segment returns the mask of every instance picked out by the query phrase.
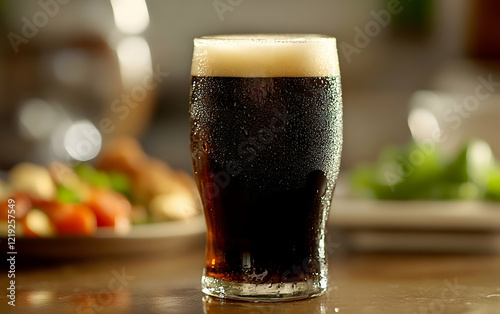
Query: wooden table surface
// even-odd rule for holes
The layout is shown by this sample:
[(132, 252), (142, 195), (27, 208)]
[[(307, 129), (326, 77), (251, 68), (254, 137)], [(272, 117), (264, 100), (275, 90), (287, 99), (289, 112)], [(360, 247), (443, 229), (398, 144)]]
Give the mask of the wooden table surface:
[[(200, 292), (200, 277), (204, 259), (202, 246), (182, 253), (166, 255), (141, 255), (128, 257), (97, 259), (64, 262), (60, 261), (28, 266), (18, 265), (16, 271), (16, 307), (9, 306), (4, 292), (0, 299), (0, 313), (199, 313), (238, 313), (261, 314), (296, 313), (423, 313), (500, 313), (500, 256), (482, 255), (434, 255), (350, 254), (334, 255), (330, 260), (331, 287), (326, 295), (309, 300), (269, 304), (236, 302), (206, 297)], [(3, 269), (5, 274), (0, 281), (5, 292), (7, 270)]]

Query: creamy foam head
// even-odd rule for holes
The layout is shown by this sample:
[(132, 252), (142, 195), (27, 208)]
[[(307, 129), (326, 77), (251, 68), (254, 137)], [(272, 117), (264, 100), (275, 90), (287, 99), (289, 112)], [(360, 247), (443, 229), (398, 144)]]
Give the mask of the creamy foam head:
[(209, 36), (195, 39), (191, 75), (196, 76), (256, 77), (302, 77), (335, 76), (340, 74), (339, 68), (336, 43), (336, 38), (319, 35), (304, 35), (300, 34), (286, 35), (266, 35), (255, 34), (251, 35), (231, 35)]

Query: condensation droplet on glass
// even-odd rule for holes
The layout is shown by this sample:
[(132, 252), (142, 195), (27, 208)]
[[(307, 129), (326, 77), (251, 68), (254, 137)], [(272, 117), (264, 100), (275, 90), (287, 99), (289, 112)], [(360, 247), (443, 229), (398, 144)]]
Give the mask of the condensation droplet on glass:
[(211, 152), (210, 151), (210, 147), (208, 142), (204, 142), (203, 145), (203, 150), (207, 153)]

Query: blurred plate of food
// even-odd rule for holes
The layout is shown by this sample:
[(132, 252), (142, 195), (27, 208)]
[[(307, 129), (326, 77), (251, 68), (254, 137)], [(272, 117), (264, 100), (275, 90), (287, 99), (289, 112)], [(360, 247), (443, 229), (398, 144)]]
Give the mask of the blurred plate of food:
[(164, 162), (146, 155), (136, 140), (129, 138), (121, 138), (108, 143), (93, 164), (80, 162), (53, 162), (45, 167), (29, 163), (19, 163), (10, 170), (5, 181), (0, 181), (1, 230), (6, 244), (15, 235), (15, 246), (20, 254), (51, 257), (76, 257), (154, 251), (175, 250), (202, 243), (204, 238), (205, 226), (199, 199), (193, 179), (185, 172), (172, 169)]
[[(70, 259), (93, 258), (122, 255), (153, 254), (172, 255), (196, 249), (202, 249), (205, 242), (205, 223), (203, 215), (184, 221), (179, 221), (156, 223), (151, 223), (147, 225), (135, 225), (131, 227), (130, 232), (124, 235), (118, 235), (98, 230), (95, 235), (87, 237), (65, 236), (43, 237), (38, 238), (30, 237), (16, 237), (15, 244), (15, 252), (22, 257), (25, 262), (26, 258), (57, 259)], [(0, 240), (6, 245), (8, 240), (4, 237)]]
[(358, 166), (339, 182), (340, 188), (334, 199), (330, 224), (337, 231), (341, 232), (345, 238), (346, 245), (355, 250), (367, 251), (466, 252), (483, 253), (500, 252), (500, 164), (493, 155), (489, 146), (485, 141), (472, 139), (456, 152), (446, 155), (440, 152), (439, 147), (416, 141), (400, 147), (394, 146), (388, 147), (381, 152), (376, 162)]

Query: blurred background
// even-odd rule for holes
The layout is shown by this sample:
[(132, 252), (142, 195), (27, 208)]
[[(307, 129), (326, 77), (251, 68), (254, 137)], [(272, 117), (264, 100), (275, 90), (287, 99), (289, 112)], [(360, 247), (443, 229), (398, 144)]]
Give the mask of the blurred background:
[[(344, 95), (345, 138), (342, 167), (348, 169), (361, 162), (373, 160), (385, 145), (406, 143), (412, 136), (408, 127), (409, 108), (426, 107), (427, 117), (423, 124), (450, 127), (445, 145), (454, 146), (468, 136), (480, 137), (488, 141), (499, 157), (500, 145), (497, 139), (500, 91), (500, 63), (500, 4), (494, 0), (435, 1), (351, 0), (274, 1), (218, 0), (211, 1), (109, 0), (48, 0), (30, 1), (1, 0), (0, 5), (0, 31), (3, 35), (0, 50), (0, 168), (5, 171), (20, 161), (43, 163), (53, 160), (91, 160), (99, 151), (102, 141), (125, 134), (139, 138), (148, 154), (165, 160), (175, 167), (190, 171), (188, 106), (193, 38), (205, 35), (229, 33), (320, 33), (337, 37)], [(491, 82), (480, 91), (478, 104), (465, 102), (486, 80)], [(84, 143), (77, 147), (71, 147), (76, 142)]]

